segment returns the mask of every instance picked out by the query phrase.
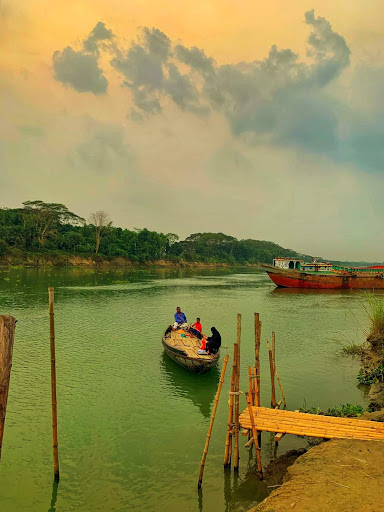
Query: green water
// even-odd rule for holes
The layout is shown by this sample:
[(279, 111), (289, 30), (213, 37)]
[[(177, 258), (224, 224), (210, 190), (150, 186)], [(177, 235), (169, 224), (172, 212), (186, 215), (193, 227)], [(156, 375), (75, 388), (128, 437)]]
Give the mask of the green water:
[[(263, 324), (263, 340), (274, 328), (277, 340), (277, 365), (290, 410), (304, 405), (326, 408), (348, 402), (366, 404), (363, 392), (356, 387), (357, 361), (337, 355), (340, 340), (362, 341), (367, 322), (362, 307), (363, 293), (350, 291), (301, 292), (275, 289), (265, 273), (226, 272), (112, 271), (105, 273), (77, 269), (57, 270), (14, 269), (0, 272), (0, 312), (15, 315), (18, 320), (0, 474), (0, 508), (1, 512), (134, 511), (244, 511), (268, 494), (267, 486), (254, 476), (254, 463), (244, 446), (245, 438), (241, 438), (240, 469), (238, 477), (224, 472), (222, 467), (227, 417), (228, 372), (217, 413), (204, 475), (203, 493), (196, 493), (199, 467), (221, 366), (205, 375), (190, 374), (165, 357), (161, 343), (161, 333), (172, 320), (175, 307), (180, 305), (190, 322), (200, 315), (205, 332), (214, 324), (223, 335), (222, 361), (231, 348), (236, 335), (236, 312), (243, 314), (241, 388), (247, 389), (246, 367), (253, 362), (253, 311), (259, 311)], [(51, 284), (55, 289), (60, 469), (62, 478), (57, 489), (53, 484), (51, 433), (49, 329), (47, 288)], [(263, 343), (261, 356), (262, 386), (262, 404), (268, 406), (270, 401), (269, 372), (266, 347)], [(278, 454), (306, 444), (305, 440), (287, 435), (279, 445)], [(263, 434), (262, 460), (266, 464), (273, 456), (273, 440), (269, 434)], [(246, 407), (242, 396), (241, 409)]]

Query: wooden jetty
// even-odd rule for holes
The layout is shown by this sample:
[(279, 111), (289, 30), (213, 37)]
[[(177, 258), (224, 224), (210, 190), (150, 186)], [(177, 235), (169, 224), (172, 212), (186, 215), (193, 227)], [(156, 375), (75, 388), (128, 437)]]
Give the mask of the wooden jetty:
[[(253, 406), (252, 412), (255, 428), (260, 431), (315, 437), (330, 439), (334, 438), (384, 441), (384, 423), (356, 419), (333, 417), (322, 415), (316, 415), (305, 413), (259, 407)], [(249, 411), (247, 407), (240, 416), (240, 424), (243, 429), (252, 429)]]

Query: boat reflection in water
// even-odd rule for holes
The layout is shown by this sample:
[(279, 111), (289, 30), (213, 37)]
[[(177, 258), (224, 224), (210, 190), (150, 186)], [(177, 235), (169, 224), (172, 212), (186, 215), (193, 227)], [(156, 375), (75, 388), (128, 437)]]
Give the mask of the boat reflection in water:
[(204, 417), (209, 418), (211, 413), (211, 409), (217, 389), (220, 373), (220, 369), (216, 366), (206, 373), (197, 375), (193, 373), (188, 372), (173, 361), (163, 352), (161, 359), (161, 369), (164, 376), (173, 389), (176, 394), (182, 397), (191, 400), (193, 404), (199, 408)]

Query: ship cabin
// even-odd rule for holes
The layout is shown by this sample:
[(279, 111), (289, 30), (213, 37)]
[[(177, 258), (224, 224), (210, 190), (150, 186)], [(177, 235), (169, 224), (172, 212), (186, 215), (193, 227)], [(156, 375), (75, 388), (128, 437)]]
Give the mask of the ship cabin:
[(299, 270), (303, 272), (333, 272), (333, 266), (329, 263), (319, 262), (315, 259), (310, 263), (305, 263), (302, 259), (288, 258), (278, 257), (273, 259), (273, 267), (280, 268), (286, 270)]
[(332, 272), (333, 270), (333, 266), (329, 263), (319, 262), (315, 259), (310, 263), (305, 263), (301, 266), (301, 270), (303, 271), (312, 272)]
[(293, 270), (295, 269), (299, 271), (304, 263), (304, 261), (300, 259), (278, 257), (273, 259), (273, 266), (279, 268), (287, 270)]

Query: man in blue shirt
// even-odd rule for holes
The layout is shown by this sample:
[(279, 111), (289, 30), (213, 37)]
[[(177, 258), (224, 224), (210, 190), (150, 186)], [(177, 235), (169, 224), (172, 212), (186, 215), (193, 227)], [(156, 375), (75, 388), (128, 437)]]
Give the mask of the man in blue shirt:
[(175, 314), (174, 317), (175, 318), (174, 329), (183, 328), (184, 328), (188, 327), (187, 320), (187, 319), (184, 313), (180, 311), (182, 310), (178, 306)]

